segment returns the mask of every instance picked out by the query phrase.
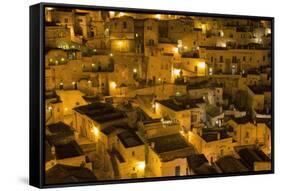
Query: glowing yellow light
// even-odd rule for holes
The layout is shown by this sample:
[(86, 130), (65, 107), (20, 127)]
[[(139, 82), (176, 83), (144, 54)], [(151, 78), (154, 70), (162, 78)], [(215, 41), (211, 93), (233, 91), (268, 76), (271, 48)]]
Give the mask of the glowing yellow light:
[(182, 48), (182, 40), (178, 40), (178, 45), (177, 46), (178, 48)]
[(94, 135), (97, 136), (99, 135), (99, 129), (97, 127), (93, 126), (92, 130), (91, 130)]
[(49, 113), (52, 109), (52, 107), (50, 105), (48, 108)]
[(174, 47), (173, 50), (175, 53), (178, 53), (178, 49), (179, 51), (178, 47)]
[(137, 164), (137, 168), (140, 170), (144, 170), (146, 165), (145, 166), (145, 162), (143, 160), (142, 162), (138, 162)]
[(180, 134), (184, 136), (185, 134), (183, 130), (180, 130)]
[(111, 86), (114, 90), (117, 86), (116, 82), (111, 82)]
[(65, 111), (69, 111), (68, 110), (67, 106), (66, 108), (64, 108)]
[(54, 62), (53, 61), (52, 57), (51, 59), (49, 59), (50, 62)]
[(111, 53), (108, 55), (111, 57), (114, 55)]
[(92, 84), (91, 80), (88, 80), (89, 85), (91, 82)]
[(161, 15), (160, 14), (156, 14), (155, 17), (160, 20), (161, 19)]
[(137, 73), (137, 69), (135, 67), (133, 70), (134, 73)]
[(124, 42), (120, 41), (118, 42), (119, 46), (122, 46), (124, 44), (122, 43)]
[(72, 85), (75, 85), (76, 83), (77, 82), (72, 82)]
[(158, 78), (158, 81), (161, 81), (161, 78)]
[(266, 35), (269, 34), (271, 34), (271, 29), (270, 28), (266, 28), (266, 32), (265, 30)]
[(205, 34), (206, 32), (206, 25), (204, 24), (201, 25), (202, 29), (202, 33)]
[(213, 69), (211, 68), (209, 68), (209, 75), (212, 75), (213, 73)]
[(218, 42), (217, 45), (219, 47), (226, 47), (226, 43), (224, 42)]
[(220, 36), (223, 37), (224, 36), (224, 32), (222, 31), (220, 31)]
[(198, 64), (199, 68), (200, 68), (204, 69), (206, 66), (205, 62), (201, 62)]
[(95, 52), (98, 50), (94, 49), (92, 50)]
[(181, 69), (174, 69), (173, 72), (175, 76), (179, 76), (181, 71)]
[(62, 63), (64, 61), (66, 60), (63, 58), (61, 58)]

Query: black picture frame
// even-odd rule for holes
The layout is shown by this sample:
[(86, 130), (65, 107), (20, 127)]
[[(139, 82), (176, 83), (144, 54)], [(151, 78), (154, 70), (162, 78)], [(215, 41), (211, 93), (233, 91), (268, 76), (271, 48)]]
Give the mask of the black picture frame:
[[(40, 3), (35, 5), (30, 6), (30, 36), (29, 34), (30, 42), (30, 93), (30, 109), (29, 116), (30, 114), (29, 144), (29, 184), (36, 187), (41, 188), (66, 187), (71, 186), (78, 186), (93, 185), (140, 182), (156, 181), (179, 180), (186, 179), (219, 177), (236, 176), (249, 175), (270, 174), (274, 173), (275, 162), (274, 157), (274, 151), (275, 147), (274, 142), (274, 86), (274, 18), (272, 17), (257, 16), (224, 14), (204, 13), (200, 13), (180, 11), (159, 10), (111, 7), (68, 4), (46, 3)], [(48, 7), (65, 8), (72, 8), (92, 10), (122, 11), (126, 12), (145, 13), (170, 14), (200, 16), (224, 18), (251, 19), (259, 19), (271, 21), (272, 32), (271, 33), (271, 50), (272, 68), (271, 72), (272, 78), (271, 82), (272, 90), (271, 96), (272, 102), (272, 127), (271, 131), (272, 139), (271, 137), (272, 152), (271, 170), (269, 171), (246, 172), (236, 173), (230, 173), (207, 175), (199, 175), (164, 177), (150, 178), (117, 180), (77, 183), (73, 183), (50, 185), (46, 185), (44, 181), (45, 172), (44, 169), (44, 144), (45, 138), (44, 134), (45, 128), (44, 118), (45, 114), (44, 97), (45, 88), (44, 53), (45, 46), (44, 39), (44, 27), (45, 23), (44, 14), (44, 8), (50, 6)]]

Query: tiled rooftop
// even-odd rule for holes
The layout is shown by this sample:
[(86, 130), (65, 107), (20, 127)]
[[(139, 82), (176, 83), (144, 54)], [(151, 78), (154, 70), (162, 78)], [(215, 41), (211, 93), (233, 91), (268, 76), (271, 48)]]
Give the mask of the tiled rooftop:
[(224, 173), (232, 173), (245, 172), (249, 171), (247, 167), (239, 160), (231, 156), (226, 156), (221, 158), (220, 158), (216, 163), (219, 167)]
[(54, 184), (67, 183), (71, 183), (75, 182), (77, 183), (82, 182), (86, 182), (95, 181), (98, 179), (97, 178), (92, 171), (86, 168), (82, 167), (66, 166), (68, 165), (57, 164), (46, 172), (45, 178), (46, 184)]
[(57, 145), (55, 146), (56, 158), (59, 159), (63, 159), (68, 158), (80, 156), (85, 154), (83, 152), (82, 150), (79, 145), (78, 145), (76, 141), (72, 141), (66, 144), (61, 145)]
[(269, 86), (258, 86), (252, 85), (254, 86), (248, 86), (251, 91), (255, 94), (264, 94), (266, 92), (271, 92), (271, 89), (273, 89)]
[(155, 101), (175, 111), (180, 111), (187, 110), (193, 108), (198, 108), (197, 103), (204, 103), (204, 100), (202, 99), (186, 99), (172, 98), (174, 99), (169, 99), (157, 101)]
[(140, 146), (140, 145), (144, 145), (144, 143), (143, 142), (135, 132), (131, 130), (127, 130), (122, 132), (117, 135), (120, 140), (122, 143), (126, 148)]
[(124, 114), (120, 111), (116, 109), (112, 106), (108, 104), (104, 103), (96, 102), (98, 103), (93, 103), (91, 104), (78, 107), (74, 108), (74, 110), (89, 117), (95, 121), (99, 123), (105, 123), (111, 121), (122, 119), (126, 118), (125, 117)]

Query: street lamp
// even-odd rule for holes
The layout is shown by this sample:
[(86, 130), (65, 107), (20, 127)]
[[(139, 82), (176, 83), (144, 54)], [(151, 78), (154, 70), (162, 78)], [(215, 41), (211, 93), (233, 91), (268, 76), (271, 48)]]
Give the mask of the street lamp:
[(111, 82), (111, 86), (114, 90), (117, 86), (116, 82), (112, 81), (114, 82)]
[(137, 168), (140, 170), (144, 170), (146, 165), (145, 166), (145, 162), (143, 161), (137, 163)]
[(96, 136), (100, 135), (99, 134), (99, 129), (97, 127), (93, 126), (91, 132)]
[(205, 69), (206, 65), (205, 62), (201, 62), (198, 64), (199, 68), (204, 69)]
[(174, 47), (173, 49), (174, 53), (178, 53), (179, 52), (179, 48), (178, 47)]
[(175, 77), (179, 77), (181, 72), (181, 69), (174, 69), (173, 72)]
[(161, 19), (161, 15), (160, 14), (156, 14), (155, 16), (159, 21)]
[(48, 108), (49, 113), (50, 112), (52, 111), (52, 107), (50, 105)]

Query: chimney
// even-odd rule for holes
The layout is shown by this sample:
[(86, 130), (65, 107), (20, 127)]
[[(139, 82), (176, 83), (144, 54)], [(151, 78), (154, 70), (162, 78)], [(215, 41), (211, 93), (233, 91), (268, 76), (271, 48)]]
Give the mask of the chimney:
[(79, 138), (79, 133), (76, 131), (74, 131), (74, 139), (77, 141)]
[(55, 147), (53, 146), (51, 146), (51, 153), (54, 155), (56, 155)]
[(218, 107), (220, 108), (220, 113), (224, 112), (223, 111), (222, 106)]
[(155, 142), (151, 142), (150, 145), (153, 150), (155, 147)]
[(217, 140), (220, 140), (221, 139), (221, 135), (220, 132), (217, 132)]
[(266, 114), (269, 114), (269, 107), (266, 107)]
[(202, 128), (198, 128), (198, 132), (197, 130), (199, 136), (202, 137), (203, 133), (203, 129)]

